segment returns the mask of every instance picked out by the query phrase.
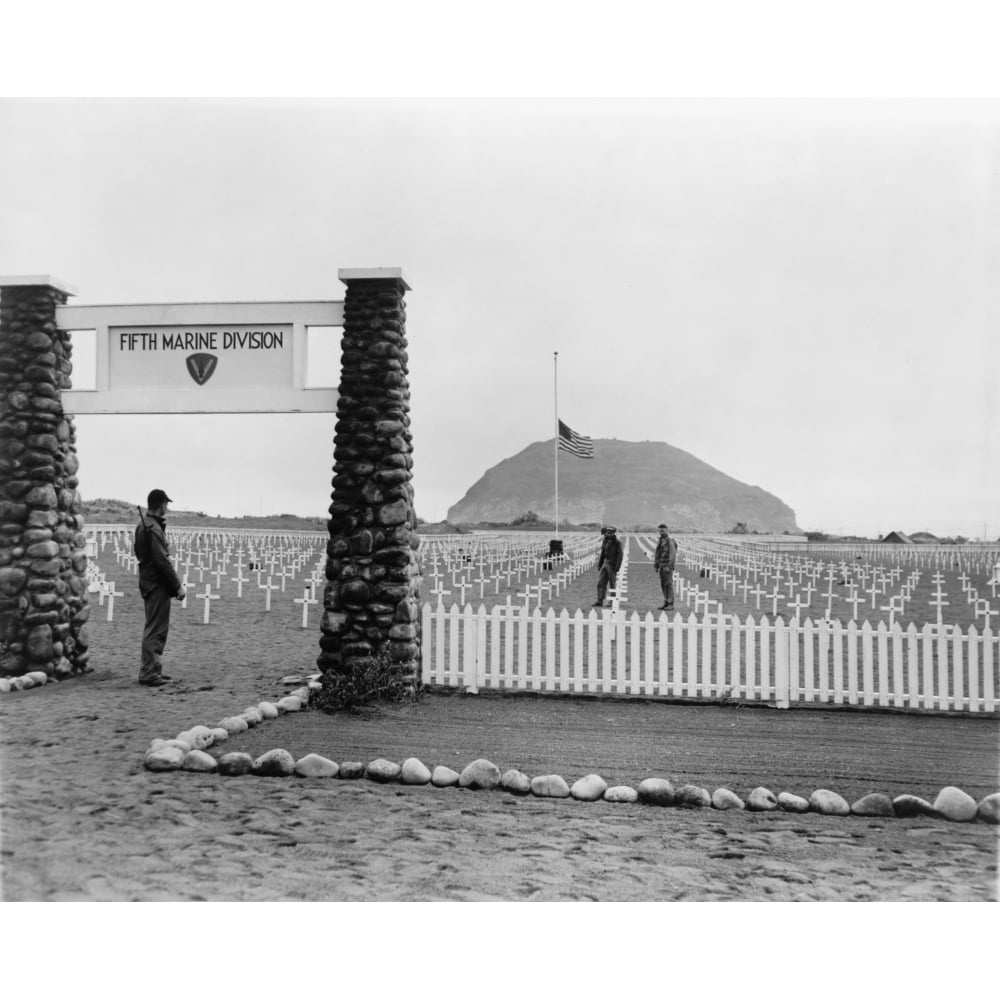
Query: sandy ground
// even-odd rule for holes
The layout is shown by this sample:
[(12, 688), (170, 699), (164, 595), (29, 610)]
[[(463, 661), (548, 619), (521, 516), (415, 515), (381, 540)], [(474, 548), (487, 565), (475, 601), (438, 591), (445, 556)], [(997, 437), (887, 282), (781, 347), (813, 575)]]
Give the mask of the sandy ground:
[[(515, 797), (506, 793), (379, 785), (366, 781), (237, 778), (145, 771), (142, 757), (152, 737), (171, 737), (194, 724), (214, 725), (222, 718), (284, 693), (283, 676), (314, 671), (319, 631), (300, 627), (301, 612), (290, 597), (268, 614), (260, 606), (222, 599), (204, 626), (199, 605), (175, 615), (164, 662), (178, 680), (159, 690), (136, 685), (141, 609), (134, 581), (124, 578), (112, 623), (94, 606), (91, 621), (93, 674), (0, 698), (0, 889), (4, 900), (996, 900), (998, 827), (925, 818), (880, 820), (768, 813), (702, 811)], [(341, 761), (414, 757), (459, 769), (478, 756), (532, 774), (559, 773), (570, 782), (589, 772), (635, 786), (647, 775), (747, 793), (758, 784), (803, 795), (827, 786), (852, 801), (869, 791), (910, 792), (932, 799), (943, 785), (956, 784), (978, 798), (999, 788), (1000, 722), (995, 719), (614, 702), (610, 700), (483, 696), (428, 697), (417, 705), (334, 717), (312, 711), (272, 721), (224, 745), (253, 752), (282, 746), (296, 756), (315, 751)]]
[[(177, 684), (151, 691), (109, 671), (2, 699), (2, 888), (4, 900), (986, 900), (997, 899), (997, 828), (929, 819), (881, 820), (767, 813), (697, 811), (515, 797), (505, 793), (379, 785), (366, 781), (236, 778), (144, 771), (141, 757), (149, 739), (236, 711), (281, 691), (275, 679), (248, 668), (231, 670), (222, 686)], [(851, 737), (834, 758), (834, 771), (855, 757), (858, 774), (810, 783), (814, 761), (794, 754), (795, 740), (762, 748), (751, 733), (775, 725), (794, 726), (801, 746), (815, 734), (814, 717), (832, 714), (589, 702), (585, 707), (562, 699), (430, 698), (419, 705), (354, 716), (292, 715), (259, 727), (230, 745), (250, 749), (284, 746), (297, 754), (315, 750), (345, 759), (404, 758), (406, 745), (427, 762), (459, 766), (483, 754), (502, 767), (554, 763), (533, 773), (560, 772), (570, 781), (594, 769), (611, 781), (640, 780), (635, 758), (644, 741), (662, 744), (664, 759), (647, 769), (676, 781), (693, 780), (746, 793), (750, 774), (712, 781), (756, 743), (752, 765), (774, 756), (771, 775), (800, 771), (792, 791), (831, 786), (850, 794), (880, 783), (870, 763), (879, 751)], [(938, 783), (951, 755), (948, 748), (922, 765), (909, 752), (907, 782)], [(954, 782), (972, 787), (995, 762), (975, 750)], [(988, 746), (997, 735), (993, 723), (978, 723), (956, 736)], [(853, 721), (879, 720), (882, 731), (937, 720), (853, 715)], [(543, 729), (561, 716), (565, 722), (552, 743)]]

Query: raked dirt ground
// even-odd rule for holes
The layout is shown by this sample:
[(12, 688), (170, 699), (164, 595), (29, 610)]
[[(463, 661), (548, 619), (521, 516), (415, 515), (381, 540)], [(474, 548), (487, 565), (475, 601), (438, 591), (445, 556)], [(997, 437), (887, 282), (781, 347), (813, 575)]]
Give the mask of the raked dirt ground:
[[(205, 724), (281, 693), (281, 670), (257, 661), (220, 668), (208, 650), (196, 682), (145, 690), (121, 669), (100, 669), (83, 678), (1, 698), (0, 818), (3, 900), (996, 900), (998, 828), (933, 819), (886, 819), (680, 809), (516, 797), (503, 792), (376, 785), (368, 781), (282, 779), (146, 772), (141, 758), (150, 738)], [(287, 748), (296, 756), (315, 751), (339, 761), (419, 756), (429, 765), (460, 767), (479, 756), (531, 773), (560, 773), (570, 782), (591, 771), (633, 786), (650, 774), (746, 793), (757, 784), (807, 795), (816, 787), (829, 787), (851, 800), (869, 790), (910, 791), (931, 798), (942, 785), (956, 783), (978, 798), (996, 788), (997, 724), (990, 721), (679, 705), (624, 704), (561, 699), (432, 696), (417, 704), (352, 716), (310, 712), (282, 717), (230, 742), (235, 749)]]
[[(237, 778), (145, 771), (142, 758), (150, 740), (223, 718), (284, 693), (283, 676), (314, 672), (319, 631), (301, 627), (301, 610), (287, 594), (265, 613), (260, 596), (214, 603), (210, 625), (202, 624), (201, 603), (175, 613), (164, 662), (178, 680), (159, 690), (136, 685), (142, 610), (134, 578), (121, 577), (113, 622), (99, 604), (91, 609), (92, 674), (0, 698), (0, 895), (11, 900), (996, 900), (998, 827), (931, 819), (886, 819), (680, 809), (516, 797), (503, 792), (376, 785), (368, 781)], [(532, 775), (558, 772), (570, 783), (589, 772), (633, 787), (650, 775), (748, 794), (757, 785), (804, 795), (826, 786), (852, 801), (869, 791), (910, 792), (932, 800), (942, 786), (956, 784), (978, 799), (1000, 789), (1000, 720), (846, 711), (793, 710), (522, 696), (453, 696), (361, 714), (296, 713), (264, 724), (224, 745), (256, 753), (280, 746), (299, 756), (315, 751), (340, 762), (413, 757), (458, 769), (480, 756)], [(591, 599), (592, 576), (576, 582), (575, 606)], [(633, 567), (635, 595), (640, 589), (646, 567)]]

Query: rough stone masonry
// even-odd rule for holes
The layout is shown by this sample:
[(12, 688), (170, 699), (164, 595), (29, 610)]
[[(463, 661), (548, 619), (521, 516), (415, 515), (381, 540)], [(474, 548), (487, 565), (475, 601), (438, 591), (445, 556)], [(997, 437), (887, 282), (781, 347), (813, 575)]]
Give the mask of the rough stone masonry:
[(71, 346), (69, 333), (56, 328), (56, 306), (66, 303), (67, 291), (54, 285), (25, 283), (20, 279), (0, 279), (0, 676), (15, 676), (39, 670), (54, 678), (88, 670), (86, 556), (73, 419), (63, 411), (61, 390), (71, 388)]
[(339, 272), (347, 287), (336, 429), (323, 614), (318, 665), (326, 676), (347, 676), (368, 665), (385, 650), (401, 677), (420, 682), (420, 579), (416, 553), (419, 544), (413, 498), (407, 345), (403, 296), (408, 287), (397, 269), (374, 270), (346, 269)]

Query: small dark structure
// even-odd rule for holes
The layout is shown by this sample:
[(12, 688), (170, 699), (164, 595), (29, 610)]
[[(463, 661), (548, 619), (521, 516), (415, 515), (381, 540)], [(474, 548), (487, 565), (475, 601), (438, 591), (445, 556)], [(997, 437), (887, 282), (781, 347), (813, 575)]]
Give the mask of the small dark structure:
[(882, 543), (901, 544), (911, 545), (915, 544), (913, 540), (903, 532), (896, 531), (892, 531), (885, 536), (881, 541)]

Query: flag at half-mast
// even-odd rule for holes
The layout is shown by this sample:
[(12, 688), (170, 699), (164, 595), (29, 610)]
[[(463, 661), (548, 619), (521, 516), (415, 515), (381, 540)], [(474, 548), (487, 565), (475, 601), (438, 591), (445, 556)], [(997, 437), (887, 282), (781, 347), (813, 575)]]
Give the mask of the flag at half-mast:
[(559, 431), (559, 449), (585, 459), (594, 459), (594, 446), (591, 438), (577, 433), (560, 419), (558, 423)]

